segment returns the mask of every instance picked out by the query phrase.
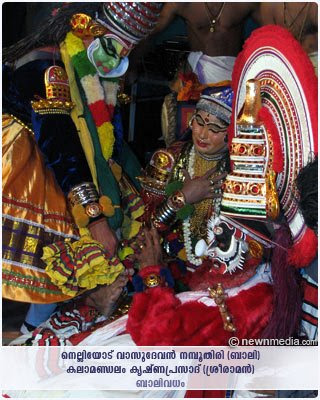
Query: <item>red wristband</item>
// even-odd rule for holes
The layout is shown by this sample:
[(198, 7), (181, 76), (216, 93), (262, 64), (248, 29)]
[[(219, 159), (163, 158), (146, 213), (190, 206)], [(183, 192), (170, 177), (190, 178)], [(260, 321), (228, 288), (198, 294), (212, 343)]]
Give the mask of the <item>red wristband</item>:
[(144, 278), (151, 274), (155, 274), (160, 275), (160, 271), (162, 267), (161, 265), (153, 265), (142, 268), (139, 272), (138, 275)]
[(148, 266), (140, 270), (138, 274), (143, 280), (144, 285), (147, 287), (153, 287), (162, 286), (164, 282), (164, 280), (160, 273), (162, 266), (158, 265), (153, 265), (155, 266)]

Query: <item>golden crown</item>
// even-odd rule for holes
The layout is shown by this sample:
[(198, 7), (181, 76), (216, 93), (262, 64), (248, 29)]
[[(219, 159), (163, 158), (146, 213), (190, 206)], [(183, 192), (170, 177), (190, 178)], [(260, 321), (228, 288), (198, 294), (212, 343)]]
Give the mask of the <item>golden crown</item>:
[(31, 101), (31, 104), (34, 111), (40, 114), (69, 114), (74, 106), (74, 103), (71, 101), (70, 90), (67, 74), (63, 68), (59, 66), (52, 66), (47, 68), (44, 75), (44, 80), (46, 91), (46, 100), (36, 96), (37, 100), (35, 101)]

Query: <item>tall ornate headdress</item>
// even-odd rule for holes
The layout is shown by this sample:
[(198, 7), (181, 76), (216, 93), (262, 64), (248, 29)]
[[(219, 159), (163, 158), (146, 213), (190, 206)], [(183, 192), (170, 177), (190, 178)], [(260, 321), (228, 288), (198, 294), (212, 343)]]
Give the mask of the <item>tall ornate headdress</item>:
[(163, 5), (163, 3), (155, 2), (107, 2), (104, 3), (102, 12), (98, 14), (96, 20), (112, 32), (126, 41), (132, 44), (135, 44), (150, 34), (155, 27)]
[(229, 135), (231, 141), (230, 152), (233, 171), (227, 176), (221, 208), (223, 214), (238, 218), (266, 220), (276, 220), (280, 210), (284, 213), (291, 231), (293, 240), (293, 255), (290, 260), (297, 266), (307, 265), (315, 255), (313, 249), (308, 252), (306, 244), (315, 243), (313, 232), (307, 228), (302, 216), (298, 209), (296, 198), (295, 180), (300, 170), (307, 164), (310, 153), (317, 153), (317, 116), (318, 83), (311, 63), (299, 44), (287, 30), (277, 26), (266, 26), (255, 31), (247, 41), (242, 52), (237, 58), (232, 78), (234, 93), (233, 115)]
[(37, 101), (31, 101), (32, 107), (34, 111), (40, 114), (69, 114), (74, 106), (74, 104), (71, 100), (69, 83), (67, 75), (65, 71), (62, 67), (54, 65), (46, 69), (44, 76), (44, 80), (46, 91), (46, 99), (39, 98)]

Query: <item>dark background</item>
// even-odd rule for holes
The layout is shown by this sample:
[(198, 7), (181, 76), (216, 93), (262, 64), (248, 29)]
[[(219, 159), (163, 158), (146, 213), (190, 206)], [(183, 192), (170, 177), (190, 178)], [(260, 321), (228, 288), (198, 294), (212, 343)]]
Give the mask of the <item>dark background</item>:
[[(135, 109), (134, 118), (130, 117), (130, 105), (122, 105), (122, 114), (125, 138), (128, 139), (129, 126), (134, 132), (134, 140), (129, 143), (143, 165), (154, 150), (165, 145), (161, 138), (161, 109), (164, 96), (170, 92), (168, 84), (173, 77), (179, 62), (184, 53), (178, 50), (187, 48), (186, 28), (182, 19), (177, 18), (163, 33), (154, 37), (147, 51), (143, 56), (138, 66), (138, 72), (135, 89), (136, 95), (132, 98), (135, 102)], [(27, 35), (36, 31), (39, 25), (49, 16), (53, 9), (60, 7), (63, 3), (7, 3), (2, 4), (2, 42), (3, 48), (12, 45)], [(126, 82), (125, 93), (132, 95), (132, 82)]]

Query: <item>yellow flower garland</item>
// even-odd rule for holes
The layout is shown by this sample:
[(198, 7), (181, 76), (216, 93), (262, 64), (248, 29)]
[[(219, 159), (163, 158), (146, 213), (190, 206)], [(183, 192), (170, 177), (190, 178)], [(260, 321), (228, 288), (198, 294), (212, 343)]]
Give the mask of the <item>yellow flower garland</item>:
[[(89, 74), (80, 77), (80, 81), (85, 93), (90, 111), (92, 112), (92, 106), (99, 101), (103, 100), (105, 102), (111, 101), (110, 100), (108, 93), (105, 93), (108, 86), (106, 81), (101, 85), (98, 74), (93, 75)], [(108, 120), (106, 115), (105, 121), (99, 126), (96, 125), (97, 131), (103, 157), (108, 161), (112, 156), (115, 139), (113, 131), (113, 126), (110, 120)], [(76, 36), (71, 32), (69, 32), (65, 39), (67, 51), (73, 62), (76, 70), (77, 70), (77, 63), (76, 65), (77, 58), (81, 52), (87, 52), (81, 39)], [(107, 104), (104, 112), (108, 113)], [(81, 68), (85, 67), (85, 63), (83, 59), (84, 64)], [(115, 83), (111, 83), (112, 88)], [(90, 64), (89, 60), (86, 61)]]
[(115, 140), (113, 132), (113, 125), (109, 122), (105, 122), (99, 127), (97, 127), (97, 130), (101, 148), (102, 153), (105, 159), (108, 160), (111, 158), (113, 151), (113, 147)]

